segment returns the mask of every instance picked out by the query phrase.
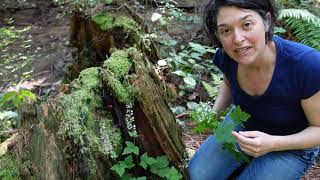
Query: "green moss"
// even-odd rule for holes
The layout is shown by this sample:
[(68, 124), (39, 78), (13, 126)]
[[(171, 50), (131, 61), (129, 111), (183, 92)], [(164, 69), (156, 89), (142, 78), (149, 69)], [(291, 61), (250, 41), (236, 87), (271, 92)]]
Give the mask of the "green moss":
[(123, 84), (122, 84), (120, 80), (118, 80), (112, 73), (108, 73), (106, 74), (107, 84), (108, 86), (112, 91), (117, 98), (119, 102), (123, 103), (124, 104), (129, 104), (133, 102), (133, 98), (130, 93), (128, 86), (129, 85)]
[(101, 151), (105, 152), (106, 154), (110, 154), (112, 158), (115, 158), (119, 156), (123, 148), (122, 146), (121, 135), (120, 130), (114, 127), (113, 128), (112, 120), (106, 119), (102, 119), (100, 122), (99, 127), (100, 125), (100, 131), (102, 144), (101, 145), (103, 146), (99, 146), (103, 149)]
[(8, 153), (0, 157), (0, 179), (5, 180), (20, 179), (18, 178), (19, 174), (18, 163), (15, 154), (12, 152), (8, 152)]
[(101, 68), (97, 67), (92, 67), (86, 69), (81, 72), (78, 79), (74, 81), (73, 86), (77, 88), (85, 88), (85, 89), (90, 91), (95, 90), (102, 87), (101, 79), (102, 80)]
[[(87, 156), (85, 157), (90, 157), (88, 154), (106, 154), (105, 151), (101, 151), (102, 141), (95, 129), (96, 125), (100, 121), (97, 117), (98, 108), (103, 106), (102, 101), (100, 95), (102, 91), (102, 69), (97, 67), (92, 68), (88, 68), (81, 72), (79, 78), (75, 80), (72, 84), (73, 88), (71, 94), (64, 94), (60, 96), (60, 106), (63, 112), (63, 128), (61, 128), (59, 134), (64, 136), (66, 135), (74, 140), (74, 143), (80, 146), (81, 148), (80, 152)], [(89, 158), (88, 162), (93, 160)], [(120, 134), (117, 135), (121, 138)]]
[(115, 21), (113, 23), (113, 17), (111, 13), (105, 12), (100, 12), (102, 13), (95, 14), (91, 19), (99, 26), (102, 31), (107, 31), (113, 28), (114, 27), (121, 27), (125, 30), (123, 31), (136, 31), (137, 27), (138, 27), (136, 22), (132, 19), (128, 17), (124, 16), (122, 16), (116, 17)]
[(129, 61), (127, 52), (122, 50), (119, 50), (112, 53), (111, 57), (104, 62), (104, 67), (108, 69), (119, 79), (123, 77), (128, 74), (129, 70), (131, 69), (132, 63)]
[(137, 27), (137, 26), (136, 22), (132, 19), (125, 16), (120, 16), (116, 18), (114, 23), (113, 26), (116, 27), (121, 27), (125, 30), (123, 31), (136, 31)]
[(104, 66), (107, 70), (104, 75), (104, 79), (106, 80), (107, 85), (110, 89), (113, 94), (117, 97), (118, 101), (124, 104), (132, 104), (139, 94), (137, 90), (133, 88), (130, 84), (130, 77), (129, 72), (132, 67), (132, 64), (131, 57), (135, 57), (139, 51), (135, 48), (128, 48), (130, 49), (122, 50), (118, 50), (112, 53), (111, 57), (104, 62)]
[(113, 28), (113, 17), (111, 13), (105, 12), (101, 12), (103, 13), (94, 14), (96, 15), (92, 16), (92, 20), (99, 26), (101, 30), (106, 31)]

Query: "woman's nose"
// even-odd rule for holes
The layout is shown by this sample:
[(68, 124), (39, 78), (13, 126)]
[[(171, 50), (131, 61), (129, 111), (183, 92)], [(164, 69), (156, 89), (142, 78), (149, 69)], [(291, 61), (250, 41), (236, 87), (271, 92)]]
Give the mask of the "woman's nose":
[(234, 30), (233, 40), (233, 44), (234, 43), (237, 45), (241, 44), (245, 39), (244, 37), (244, 33), (240, 30), (236, 30), (238, 29)]

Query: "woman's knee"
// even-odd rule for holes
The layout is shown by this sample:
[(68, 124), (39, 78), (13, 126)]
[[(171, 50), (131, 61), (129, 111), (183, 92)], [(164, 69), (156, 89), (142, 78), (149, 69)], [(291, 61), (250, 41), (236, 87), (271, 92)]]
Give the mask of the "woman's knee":
[(207, 140), (200, 147), (190, 161), (188, 165), (188, 172), (191, 180), (222, 179), (226, 179), (233, 171), (235, 169), (240, 166), (229, 153), (224, 150), (222, 144), (217, 143), (214, 136), (209, 136)]

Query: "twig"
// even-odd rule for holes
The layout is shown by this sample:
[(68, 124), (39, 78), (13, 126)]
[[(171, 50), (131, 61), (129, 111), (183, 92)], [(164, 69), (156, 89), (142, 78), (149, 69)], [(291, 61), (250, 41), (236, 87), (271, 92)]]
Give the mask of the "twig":
[(0, 131), (0, 136), (9, 135), (17, 132), (17, 130), (7, 130), (3, 131)]
[(187, 137), (192, 141), (196, 143), (198, 147), (200, 147), (200, 143), (199, 145), (198, 141), (194, 140), (189, 134), (183, 133), (182, 134)]

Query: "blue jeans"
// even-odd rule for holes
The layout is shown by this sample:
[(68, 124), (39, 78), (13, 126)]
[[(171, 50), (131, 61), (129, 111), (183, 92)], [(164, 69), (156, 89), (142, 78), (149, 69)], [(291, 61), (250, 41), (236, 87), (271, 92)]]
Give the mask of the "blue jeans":
[[(301, 150), (294, 150), (271, 152), (257, 158), (253, 158), (249, 164), (247, 164), (245, 168), (236, 179), (243, 180), (287, 180), (300, 179), (304, 174), (314, 163), (317, 157), (319, 151), (319, 147)], [(222, 149), (222, 144), (217, 142), (214, 136), (211, 135), (200, 147), (193, 156), (188, 165), (188, 172), (191, 180), (223, 180), (228, 178), (236, 169), (245, 164), (245, 162), (237, 162), (233, 157), (233, 156), (226, 151)], [(230, 122), (230, 118), (228, 114), (223, 123), (227, 123)], [(245, 130), (243, 127), (237, 126), (234, 131)]]

